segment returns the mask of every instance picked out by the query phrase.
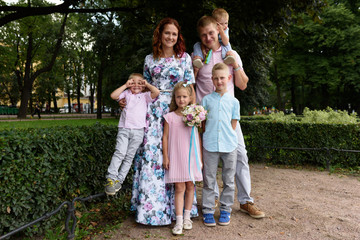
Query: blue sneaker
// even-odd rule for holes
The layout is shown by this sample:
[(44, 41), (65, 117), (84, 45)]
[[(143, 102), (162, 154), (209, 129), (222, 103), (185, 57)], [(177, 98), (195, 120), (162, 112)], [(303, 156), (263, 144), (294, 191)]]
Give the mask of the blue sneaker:
[(225, 226), (230, 224), (230, 219), (231, 213), (224, 211), (220, 211), (220, 215), (218, 223), (219, 223), (219, 225)]
[(214, 214), (203, 214), (203, 219), (205, 227), (206, 226), (216, 226), (216, 223), (214, 218)]

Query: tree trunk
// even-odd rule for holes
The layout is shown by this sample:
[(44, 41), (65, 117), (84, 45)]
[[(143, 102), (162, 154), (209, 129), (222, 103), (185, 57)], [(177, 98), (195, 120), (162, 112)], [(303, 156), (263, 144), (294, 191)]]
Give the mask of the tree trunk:
[[(81, 104), (80, 100), (81, 94), (81, 75), (77, 75), (77, 97), (78, 107), (78, 111), (76, 112), (81, 113)], [(80, 66), (79, 67), (80, 69)], [(79, 69), (78, 70), (79, 72)]]
[(94, 112), (94, 99), (95, 87), (93, 83), (90, 83), (90, 94), (89, 98), (91, 111), (92, 115)]
[(321, 106), (322, 104), (321, 108), (324, 109), (329, 106), (329, 96), (328, 85), (323, 84), (321, 87), (322, 93), (323, 98), (322, 96)]
[[(59, 112), (58, 109), (56, 95), (56, 90), (53, 90), (52, 92), (52, 96), (54, 104), (54, 112), (57, 113)], [(50, 106), (51, 108), (51, 105)]]
[(291, 102), (294, 113), (296, 114), (296, 96), (295, 92), (296, 88), (295, 90), (296, 87), (294, 77), (292, 77), (291, 82)]
[(71, 99), (70, 90), (68, 87), (67, 91), (68, 105), (68, 113), (71, 113), (72, 106), (71, 105)]
[(101, 59), (100, 70), (99, 68), (98, 75), (97, 92), (97, 119), (102, 119), (102, 83), (104, 70), (106, 63), (105, 65), (105, 61), (106, 61), (104, 56), (102, 56)]
[(60, 30), (59, 37), (57, 40), (53, 54), (50, 61), (48, 65), (38, 70), (33, 74), (31, 76), (31, 69), (33, 49), (33, 38), (31, 30), (28, 37), (29, 39), (26, 60), (24, 81), (23, 90), (21, 96), (21, 102), (19, 110), (18, 118), (26, 118), (27, 108), (28, 102), (32, 91), (33, 83), (38, 76), (43, 73), (51, 71), (54, 64), (59, 51), (61, 47), (62, 39), (65, 31), (65, 27), (67, 18), (67, 13), (64, 17)]
[(284, 106), (282, 102), (281, 95), (281, 88), (280, 83), (278, 78), (277, 65), (278, 64), (274, 64), (274, 71), (273, 80), (275, 81), (276, 87), (277, 97), (277, 101), (278, 109), (282, 111), (285, 111)]
[(46, 111), (47, 113), (51, 113), (51, 107), (52, 95), (50, 92), (48, 95), (48, 102), (46, 107)]
[(30, 96), (32, 89), (32, 84), (30, 75), (32, 58), (33, 44), (33, 40), (32, 31), (30, 31), (28, 35), (28, 42), (26, 58), (25, 69), (24, 81), (22, 90), (21, 95), (21, 102), (18, 115), (18, 118), (22, 118), (22, 119), (26, 118), (27, 110), (28, 105)]

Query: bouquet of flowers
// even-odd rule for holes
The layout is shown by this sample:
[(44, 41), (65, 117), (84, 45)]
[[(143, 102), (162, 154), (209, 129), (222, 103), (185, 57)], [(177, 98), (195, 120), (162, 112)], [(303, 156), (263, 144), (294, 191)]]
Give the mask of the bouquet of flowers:
[(183, 120), (186, 126), (188, 126), (193, 127), (193, 126), (197, 127), (201, 127), (201, 122), (207, 119), (207, 115), (208, 113), (204, 108), (203, 106), (195, 104), (192, 104), (185, 107), (182, 112), (183, 116)]

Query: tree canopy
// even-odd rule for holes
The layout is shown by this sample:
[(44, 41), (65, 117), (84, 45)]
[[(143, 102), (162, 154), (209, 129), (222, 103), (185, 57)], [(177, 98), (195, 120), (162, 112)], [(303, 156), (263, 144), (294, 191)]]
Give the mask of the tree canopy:
[[(92, 56), (91, 64), (95, 65), (92, 74), (86, 77), (84, 69), (82, 78), (96, 86), (98, 98), (109, 104), (108, 94), (126, 80), (130, 72), (142, 72), (143, 59), (151, 50), (152, 32), (161, 18), (170, 16), (177, 19), (182, 27), (182, 32), (186, 41), (187, 52), (191, 52), (193, 44), (199, 41), (196, 30), (197, 20), (203, 15), (211, 15), (212, 10), (217, 7), (225, 8), (229, 13), (230, 41), (233, 47), (240, 55), (243, 61), (245, 70), (250, 79), (247, 90), (243, 92), (237, 91), (236, 96), (241, 100), (243, 113), (255, 106), (265, 104), (268, 96), (266, 88), (268, 84), (267, 79), (271, 51), (287, 33), (289, 27), (297, 13), (306, 11), (311, 18), (316, 18), (325, 3), (320, 0), (291, 0), (287, 1), (273, 0), (261, 0), (229, 1), (225, 0), (199, 1), (173, 1), (161, 0), (155, 1), (143, 0), (135, 1), (113, 0), (92, 1), (64, 0), (64, 3), (57, 6), (53, 6), (40, 0), (21, 1), (17, 4), (8, 7), (1, 0), (0, 15), (0, 27), (5, 30), (10, 25), (49, 14), (60, 16), (59, 13), (68, 13), (70, 18), (83, 15), (67, 24), (65, 29), (65, 40), (71, 36), (66, 29), (71, 28), (87, 29), (87, 31), (81, 30), (83, 36), (91, 36), (86, 40), (91, 41), (88, 48), (82, 50), (66, 44), (67, 39), (63, 43), (63, 50), (83, 51), (84, 56)], [(65, 58), (64, 62), (69, 63), (70, 57), (60, 52), (57, 61)], [(23, 46), (28, 46), (27, 37), (18, 27), (16, 31), (25, 39)], [(61, 17), (48, 19), (59, 24)], [(48, 36), (48, 43), (53, 42), (55, 37)], [(80, 64), (84, 65), (84, 61), (90, 62), (83, 57)], [(35, 66), (31, 71), (36, 71)], [(77, 53), (77, 58), (81, 56)]]
[(308, 16), (304, 14), (300, 14), (298, 23), (291, 26), (289, 36), (284, 44), (280, 49), (274, 63), (277, 67), (278, 75), (284, 92), (290, 88), (292, 92), (292, 105), (297, 107), (297, 112), (300, 113), (305, 106), (315, 109), (324, 109), (328, 106), (338, 109), (348, 109), (350, 103), (350, 108), (359, 111), (360, 107), (358, 100), (360, 96), (360, 42), (356, 39), (360, 39), (360, 29), (358, 16), (352, 12), (350, 8), (352, 1), (341, 3), (335, 1), (320, 14), (320, 20), (315, 22)]

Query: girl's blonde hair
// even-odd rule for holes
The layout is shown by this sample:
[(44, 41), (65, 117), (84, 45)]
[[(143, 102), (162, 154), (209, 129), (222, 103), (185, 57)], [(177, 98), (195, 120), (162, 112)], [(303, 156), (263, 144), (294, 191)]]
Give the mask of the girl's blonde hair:
[(190, 99), (190, 103), (192, 102), (193, 92), (193, 88), (191, 87), (191, 83), (185, 83), (184, 81), (180, 81), (182, 82), (179, 82), (175, 85), (173, 90), (172, 95), (170, 106), (170, 112), (174, 111), (179, 107), (176, 104), (175, 98), (175, 94), (177, 90), (182, 89), (186, 89), (189, 95)]

